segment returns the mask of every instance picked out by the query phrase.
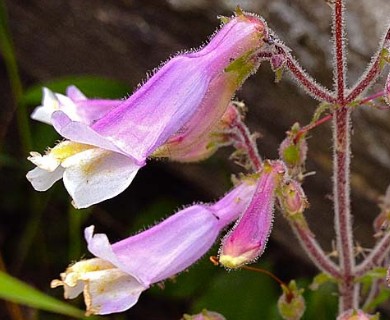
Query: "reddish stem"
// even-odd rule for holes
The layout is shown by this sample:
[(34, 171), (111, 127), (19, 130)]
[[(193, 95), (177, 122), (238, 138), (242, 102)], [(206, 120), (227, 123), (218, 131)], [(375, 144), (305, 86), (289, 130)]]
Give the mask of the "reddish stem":
[(289, 225), (291, 225), (303, 248), (308, 255), (311, 261), (323, 272), (328, 274), (337, 279), (341, 278), (340, 277), (340, 272), (336, 264), (329, 259), (316, 240), (313, 234), (307, 225), (303, 224), (294, 221)]
[(366, 90), (371, 83), (374, 82), (379, 74), (380, 69), (379, 68), (380, 61), (380, 57), (377, 57), (373, 62), (369, 68), (369, 69), (358, 84), (352, 89), (351, 93), (347, 96), (346, 101), (346, 103), (350, 103), (354, 100), (365, 90)]
[(334, 126), (333, 139), (334, 147), (333, 170), (334, 174), (333, 181), (334, 208), (335, 216), (335, 228), (337, 247), (339, 254), (339, 261), (341, 273), (341, 278), (339, 284), (339, 309), (340, 313), (350, 309), (357, 308), (358, 301), (357, 297), (358, 287), (354, 282), (354, 271), (355, 261), (353, 253), (353, 237), (350, 204), (350, 190), (349, 186), (350, 176), (350, 109), (346, 108), (345, 94), (346, 84), (346, 65), (344, 39), (344, 0), (335, 0), (334, 7), (333, 33), (335, 49), (335, 57), (334, 84), (337, 95), (337, 103), (339, 107), (334, 113), (333, 122)]
[(389, 253), (390, 249), (390, 232), (387, 232), (378, 242), (367, 257), (364, 260), (361, 264), (356, 267), (355, 271), (355, 275), (358, 277), (363, 275), (370, 270), (375, 267), (381, 265), (383, 261)]
[(359, 105), (362, 105), (373, 100), (384, 96), (385, 95), (385, 91), (381, 91), (365, 98), (360, 101), (359, 100)]
[(305, 71), (303, 69), (290, 53), (285, 49), (284, 50), (283, 46), (278, 45), (276, 46), (278, 54), (282, 54), (286, 60), (286, 65), (294, 77), (312, 97), (320, 101), (325, 101), (331, 104), (335, 102), (335, 98), (332, 95), (327, 89), (320, 85)]
[(259, 155), (257, 147), (254, 141), (251, 136), (249, 131), (245, 124), (240, 120), (242, 119), (237, 119), (236, 123), (235, 121), (235, 126), (238, 130), (243, 140), (243, 144), (245, 145), (247, 152), (248, 157), (250, 160), (253, 168), (255, 172), (257, 172), (261, 169), (262, 163), (260, 155)]
[(344, 5), (343, 0), (336, 0), (334, 14), (334, 31), (335, 53), (336, 62), (335, 75), (335, 87), (337, 94), (337, 101), (340, 105), (344, 105), (345, 81), (345, 76), (346, 70), (345, 60), (344, 31), (344, 20), (343, 16), (344, 12)]
[(299, 130), (294, 138), (294, 143), (296, 144), (304, 134), (322, 124), (328, 121), (333, 118), (333, 114), (330, 114), (314, 122), (307, 125)]
[(340, 311), (345, 311), (349, 309), (357, 307), (357, 302), (354, 293), (355, 291), (353, 270), (355, 262), (353, 252), (353, 238), (350, 205), (349, 173), (350, 169), (350, 110), (344, 107), (335, 111), (334, 122), (334, 170), (335, 174), (334, 179), (334, 191), (335, 229), (336, 235), (337, 249), (339, 253), (341, 273), (342, 278), (339, 285), (340, 295)]
[(352, 88), (345, 101), (347, 104), (353, 101), (365, 90), (374, 82), (375, 82), (380, 73), (381, 52), (384, 47), (390, 42), (390, 28), (386, 34), (382, 44), (376, 54), (373, 58), (365, 73), (361, 78), (359, 82)]

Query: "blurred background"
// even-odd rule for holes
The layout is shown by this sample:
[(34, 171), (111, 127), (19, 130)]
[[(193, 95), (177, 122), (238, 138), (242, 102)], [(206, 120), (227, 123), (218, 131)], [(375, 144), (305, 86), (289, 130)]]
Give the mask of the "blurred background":
[[(25, 178), (26, 172), (34, 167), (26, 159), (29, 150), (42, 152), (49, 146), (53, 146), (59, 137), (50, 126), (29, 120), (29, 114), (40, 103), (42, 85), (63, 93), (67, 85), (75, 84), (89, 97), (119, 98), (128, 95), (156, 67), (176, 52), (198, 47), (203, 44), (219, 25), (218, 15), (231, 15), (236, 6), (264, 17), (270, 26), (289, 47), (305, 68), (329, 89), (332, 84), (332, 51), (330, 37), (331, 9), (325, 0), (159, 0), (84, 1), (80, 0), (1, 0), (0, 121), (0, 269), (44, 293), (62, 300), (62, 289), (49, 289), (49, 282), (63, 272), (69, 263), (89, 256), (82, 235), (84, 227), (95, 224), (97, 232), (104, 232), (114, 242), (158, 221), (183, 206), (198, 201), (214, 201), (231, 187), (230, 176), (242, 170), (227, 159), (233, 149), (225, 148), (204, 163), (180, 164), (161, 161), (150, 161), (127, 190), (115, 198), (86, 210), (76, 210), (71, 207), (69, 198), (61, 182), (46, 193), (36, 193)], [(265, 275), (247, 271), (227, 272), (212, 265), (207, 257), (217, 254), (217, 246), (202, 261), (176, 278), (144, 293), (137, 305), (125, 313), (104, 317), (108, 319), (179, 319), (185, 313), (199, 312), (204, 308), (222, 313), (230, 320), (279, 319), (276, 308), (276, 300), (281, 293), (278, 285)], [(354, 122), (352, 180), (352, 196), (356, 239), (362, 247), (369, 247), (374, 243), (372, 221), (379, 212), (377, 202), (390, 182), (390, 116), (388, 111), (374, 110), (362, 107), (353, 113)], [(310, 120), (318, 102), (306, 96), (287, 75), (276, 85), (269, 63), (264, 63), (256, 74), (249, 79), (236, 96), (248, 106), (247, 122), (251, 130), (262, 134), (257, 144), (263, 158), (276, 159), (278, 146), (293, 123), (298, 121), (305, 126)], [(334, 237), (331, 192), (331, 124), (326, 124), (312, 131), (310, 137), (307, 170), (317, 172), (305, 180), (304, 188), (311, 204), (306, 215), (321, 244), (330, 254)], [(390, 4), (389, 0), (347, 0), (348, 46), (349, 50), (348, 77), (351, 85), (358, 79), (375, 51), (388, 22)], [(274, 227), (268, 246), (258, 265), (271, 271), (283, 280), (298, 279), (301, 285), (307, 285), (317, 271), (308, 261), (284, 218), (276, 211)], [(324, 286), (317, 292), (304, 292), (309, 306), (304, 319), (334, 319), (337, 297), (331, 294), (332, 286)], [(0, 319), (70, 319), (74, 317), (0, 301)], [(82, 298), (71, 302), (73, 306), (84, 309)], [(18, 296), (27, 296), (27, 292), (9, 288)], [(0, 279), (0, 290), (7, 291), (6, 281)], [(383, 89), (383, 76), (373, 91)], [(390, 307), (388, 302), (383, 305), (384, 312)], [(33, 302), (40, 298), (33, 296)]]

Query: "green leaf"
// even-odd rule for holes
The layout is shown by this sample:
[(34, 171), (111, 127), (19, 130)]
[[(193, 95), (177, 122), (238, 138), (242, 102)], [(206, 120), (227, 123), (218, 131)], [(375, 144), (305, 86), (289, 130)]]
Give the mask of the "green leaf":
[(54, 79), (50, 81), (35, 85), (25, 90), (21, 102), (30, 105), (39, 105), (42, 98), (42, 87), (46, 87), (55, 92), (64, 93), (67, 87), (71, 85), (76, 85), (88, 98), (108, 98), (119, 99), (126, 96), (130, 90), (129, 86), (121, 82), (102, 77), (94, 76), (72, 76), (62, 78)]
[(47, 295), (0, 270), (0, 298), (16, 303), (43, 310), (66, 315), (77, 318), (84, 318), (84, 312), (72, 306)]
[(379, 293), (368, 305), (364, 306), (364, 310), (367, 312), (374, 312), (377, 308), (380, 305), (389, 300), (390, 296), (390, 292), (388, 288), (386, 287), (381, 289)]
[(333, 282), (335, 282), (335, 279), (325, 273), (321, 273), (319, 274), (313, 278), (313, 280), (309, 287), (312, 291), (315, 291), (319, 289), (319, 287), (326, 283)]
[(375, 279), (382, 279), (386, 278), (387, 270), (386, 268), (382, 267), (377, 267), (375, 268), (374, 268), (365, 274), (361, 277), (355, 280), (358, 282), (365, 283), (370, 283)]

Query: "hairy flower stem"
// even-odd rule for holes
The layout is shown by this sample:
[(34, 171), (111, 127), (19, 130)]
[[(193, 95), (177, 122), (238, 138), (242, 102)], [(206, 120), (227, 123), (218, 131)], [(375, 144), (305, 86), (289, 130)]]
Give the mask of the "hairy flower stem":
[(314, 98), (320, 101), (325, 101), (329, 103), (334, 103), (335, 99), (329, 91), (325, 88), (316, 82), (313, 77), (312, 77), (304, 70), (290, 53), (285, 49), (281, 46), (277, 46), (277, 50), (279, 54), (281, 54), (285, 57), (286, 61), (286, 66), (298, 83), (301, 84), (308, 94), (309, 94)]
[(254, 171), (257, 172), (261, 169), (262, 165), (262, 160), (260, 156), (256, 145), (255, 140), (251, 135), (247, 127), (239, 117), (238, 116), (235, 120), (234, 125), (237, 129), (242, 140), (242, 142), (245, 147), (247, 154), (249, 160)]
[(335, 228), (337, 248), (339, 255), (339, 261), (341, 274), (341, 278), (339, 284), (339, 313), (347, 310), (358, 307), (358, 286), (354, 282), (355, 278), (354, 273), (355, 261), (353, 253), (353, 237), (350, 204), (350, 187), (349, 183), (350, 175), (350, 134), (351, 130), (350, 121), (350, 109), (345, 107), (346, 72), (344, 34), (344, 0), (336, 0), (334, 4), (333, 29), (335, 62), (334, 79), (334, 85), (336, 92), (338, 108), (334, 113), (333, 122), (333, 143), (334, 149), (333, 170), (334, 174), (333, 179), (333, 188), (335, 219)]
[(335, 111), (334, 124), (334, 191), (335, 228), (337, 248), (340, 259), (339, 258), (341, 273), (341, 277), (339, 285), (340, 296), (339, 305), (340, 312), (357, 307), (357, 303), (354, 292), (356, 290), (354, 284), (354, 276), (353, 271), (355, 262), (353, 252), (353, 239), (350, 206), (349, 172), (350, 168), (350, 110), (343, 107)]
[(355, 277), (360, 277), (373, 268), (381, 265), (384, 260), (388, 255), (390, 250), (390, 232), (387, 232), (377, 243), (368, 256), (364, 260), (361, 264), (356, 267), (355, 272)]
[(300, 223), (296, 221), (290, 221), (290, 224), (295, 234), (300, 242), (302, 247), (305, 251), (309, 257), (312, 262), (323, 272), (328, 274), (337, 279), (340, 278), (340, 272), (338, 268), (335, 263), (328, 258), (325, 253), (316, 240), (313, 234), (306, 223)]
[(298, 131), (294, 139), (294, 142), (297, 143), (303, 135), (307, 133), (307, 132), (332, 119), (333, 115), (334, 114), (330, 114), (320, 119), (305, 126)]
[(347, 104), (353, 101), (365, 90), (373, 83), (375, 82), (380, 74), (381, 68), (382, 53), (382, 49), (387, 46), (390, 41), (390, 28), (386, 34), (382, 44), (376, 54), (372, 59), (370, 64), (358, 83), (351, 89), (347, 97), (346, 96), (345, 103)]

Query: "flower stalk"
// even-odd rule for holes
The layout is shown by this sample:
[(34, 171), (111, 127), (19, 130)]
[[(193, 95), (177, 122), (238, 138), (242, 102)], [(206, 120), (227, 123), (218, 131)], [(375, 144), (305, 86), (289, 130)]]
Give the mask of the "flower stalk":
[(345, 35), (344, 14), (344, 0), (336, 0), (334, 4), (333, 25), (333, 32), (335, 53), (334, 84), (336, 92), (338, 108), (334, 111), (333, 126), (333, 146), (334, 150), (333, 165), (333, 188), (335, 220), (335, 228), (337, 249), (339, 256), (339, 262), (341, 274), (341, 278), (339, 284), (339, 309), (340, 313), (350, 309), (358, 308), (358, 302), (357, 298), (358, 290), (358, 285), (354, 283), (354, 273), (355, 261), (353, 251), (353, 237), (350, 204), (350, 132), (351, 134), (350, 114), (351, 110), (345, 107), (346, 71), (345, 46), (344, 39)]

